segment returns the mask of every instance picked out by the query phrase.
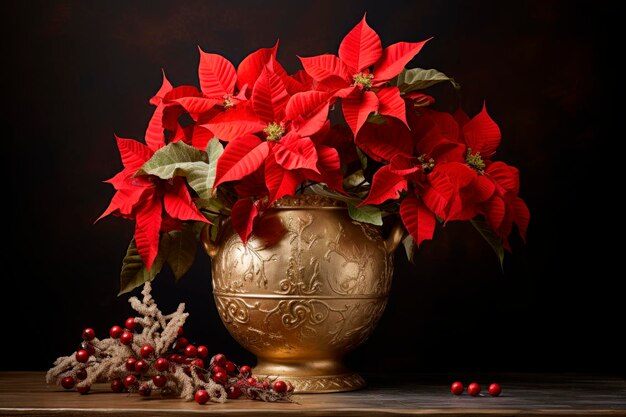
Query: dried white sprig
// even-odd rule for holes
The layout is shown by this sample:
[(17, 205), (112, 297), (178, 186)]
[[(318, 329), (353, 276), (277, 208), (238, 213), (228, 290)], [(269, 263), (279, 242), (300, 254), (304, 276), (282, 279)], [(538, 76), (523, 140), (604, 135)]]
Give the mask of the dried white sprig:
[[(131, 345), (124, 345), (118, 339), (110, 338), (101, 339), (96, 338), (82, 343), (81, 348), (93, 351), (85, 364), (76, 360), (76, 351), (71, 355), (58, 358), (45, 376), (48, 384), (60, 384), (64, 377), (73, 377), (77, 388), (88, 387), (99, 382), (107, 382), (137, 374), (134, 370), (130, 371), (125, 367), (129, 358), (141, 359), (141, 347), (149, 344), (155, 349), (154, 356), (149, 359), (150, 366), (139, 378), (139, 384), (132, 385), (128, 390), (146, 393), (155, 391), (163, 395), (170, 395), (191, 400), (199, 389), (206, 390), (211, 401), (223, 403), (228, 397), (226, 387), (210, 378), (216, 355), (211, 361), (208, 369), (199, 366), (188, 359), (182, 363), (170, 362), (169, 372), (159, 372), (154, 365), (154, 359), (172, 355), (179, 333), (189, 314), (185, 312), (185, 304), (181, 303), (174, 313), (166, 315), (162, 314), (151, 294), (151, 283), (146, 282), (142, 291), (142, 299), (133, 296), (128, 300), (131, 306), (139, 315), (134, 318), (136, 324), (140, 326), (140, 331), (133, 330), (133, 339)], [(250, 381), (238, 371), (228, 378), (226, 385), (230, 389), (237, 388), (249, 398), (271, 401), (291, 401), (291, 389), (286, 393), (278, 393), (271, 388), (271, 381), (257, 382), (254, 378)], [(164, 374), (167, 379), (164, 387), (157, 387), (153, 380), (154, 376)], [(79, 375), (85, 379), (80, 380)]]
[[(126, 368), (126, 360), (130, 357), (139, 357), (142, 345), (148, 344), (154, 347), (156, 357), (164, 356), (177, 340), (179, 328), (183, 327), (188, 315), (184, 310), (186, 305), (182, 302), (173, 314), (163, 315), (151, 295), (151, 283), (146, 282), (142, 291), (143, 298), (132, 297), (128, 300), (132, 308), (140, 315), (134, 319), (141, 328), (141, 332), (133, 334), (133, 341), (130, 346), (122, 345), (118, 339), (108, 338), (102, 340), (95, 338), (89, 342), (95, 351), (84, 364), (76, 361), (76, 351), (68, 356), (59, 357), (46, 375), (46, 383), (51, 384), (59, 384), (64, 377), (72, 376), (77, 383), (76, 387), (84, 387), (100, 382), (106, 382), (132, 374)], [(155, 387), (152, 377), (161, 373), (152, 367), (142, 376), (142, 384), (153, 390), (187, 399), (193, 399), (197, 389), (206, 389), (212, 401), (224, 402), (227, 396), (224, 387), (208, 378), (205, 382), (194, 369), (188, 375), (182, 366), (177, 366), (175, 371), (167, 374), (167, 384), (161, 388)], [(76, 374), (83, 369), (87, 372), (87, 377), (81, 382)]]

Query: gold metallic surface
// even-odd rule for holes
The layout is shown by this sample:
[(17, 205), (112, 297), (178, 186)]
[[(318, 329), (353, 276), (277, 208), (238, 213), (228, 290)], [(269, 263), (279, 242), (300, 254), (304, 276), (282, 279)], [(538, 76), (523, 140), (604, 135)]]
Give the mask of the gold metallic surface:
[(364, 386), (365, 381), (342, 364), (344, 355), (364, 342), (378, 323), (387, 302), (393, 270), (393, 252), (402, 239), (402, 228), (396, 224), (387, 241), (383, 239), (377, 227), (351, 220), (346, 209), (327, 199), (313, 195), (279, 199), (274, 208), (268, 209), (255, 225), (255, 231), (245, 247), (229, 223), (225, 224), (216, 244), (209, 241), (207, 233), (203, 233), (205, 248), (212, 256), (212, 281), (215, 299), (220, 317), (231, 334), (241, 345), (257, 356), (258, 364), (254, 370), (255, 375), (278, 377), (291, 381), (297, 392), (333, 392), (353, 390)]

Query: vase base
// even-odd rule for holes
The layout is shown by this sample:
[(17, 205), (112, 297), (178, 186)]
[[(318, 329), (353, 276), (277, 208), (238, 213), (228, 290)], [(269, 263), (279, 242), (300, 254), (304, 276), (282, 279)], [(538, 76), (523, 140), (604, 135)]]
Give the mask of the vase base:
[[(360, 389), (366, 387), (366, 381), (357, 373), (353, 372), (339, 375), (319, 376), (301, 376), (281, 375), (280, 377), (290, 382), (294, 387), (294, 392), (298, 394), (304, 394), (327, 393), (351, 391)], [(275, 379), (277, 376), (268, 375), (269, 379)]]
[(290, 382), (294, 387), (294, 393), (326, 393), (352, 391), (365, 387), (366, 382), (359, 374), (352, 371), (343, 364), (340, 358), (311, 358), (295, 360), (281, 360), (258, 357), (258, 363), (252, 372), (257, 379), (267, 377), (271, 380), (280, 379)]

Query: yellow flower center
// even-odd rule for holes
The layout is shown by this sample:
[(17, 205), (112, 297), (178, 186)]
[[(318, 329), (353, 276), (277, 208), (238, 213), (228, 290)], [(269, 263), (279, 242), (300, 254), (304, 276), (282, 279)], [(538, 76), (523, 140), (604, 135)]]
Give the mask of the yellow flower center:
[(224, 97), (223, 106), (226, 109), (228, 109), (234, 106), (234, 104), (230, 96), (228, 96), (228, 95)]
[(471, 148), (468, 148), (466, 158), (466, 162), (468, 166), (476, 171), (482, 175), (486, 166), (479, 152), (472, 154)]
[(353, 74), (353, 78), (355, 85), (360, 85), (364, 87), (362, 88), (368, 89), (372, 87), (372, 80), (374, 76), (375, 75), (368, 73), (361, 72), (354, 75)]
[(418, 160), (422, 167), (423, 172), (426, 173), (431, 172), (435, 165), (435, 160), (432, 158), (426, 159), (426, 154), (423, 154), (418, 157)]
[(262, 131), (267, 135), (266, 139), (269, 141), (276, 141), (280, 140), (285, 133), (285, 128), (280, 124), (276, 122), (271, 122), (273, 123), (268, 124), (266, 128)]

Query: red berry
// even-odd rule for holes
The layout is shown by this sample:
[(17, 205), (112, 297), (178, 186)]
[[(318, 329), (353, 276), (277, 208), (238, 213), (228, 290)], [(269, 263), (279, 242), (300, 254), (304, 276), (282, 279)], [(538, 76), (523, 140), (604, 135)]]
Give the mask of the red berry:
[(242, 394), (242, 391), (240, 387), (236, 385), (231, 385), (226, 389), (227, 393), (227, 398), (231, 399), (235, 399), (239, 398)]
[(87, 328), (83, 330), (82, 335), (83, 340), (89, 341), (95, 338), (95, 331), (91, 328)]
[(89, 358), (89, 354), (86, 350), (82, 349), (80, 350), (78, 350), (75, 355), (75, 358), (78, 362), (85, 363), (87, 362)]
[(189, 344), (188, 340), (184, 337), (180, 337), (176, 340), (175, 345), (175, 349), (183, 349)]
[(184, 352), (185, 356), (190, 357), (195, 357), (197, 354), (197, 348), (193, 345), (187, 345), (185, 348)]
[(262, 389), (267, 390), (269, 390), (271, 386), (271, 384), (269, 380), (267, 379), (265, 379), (260, 385)]
[(236, 366), (233, 362), (229, 361), (227, 361), (224, 367), (228, 374), (232, 374), (236, 372)]
[(204, 368), (205, 365), (203, 360), (198, 358), (197, 358), (193, 360), (192, 360), (190, 364), (193, 366), (200, 368)]
[(92, 345), (88, 343), (84, 342), (84, 348), (89, 354), (90, 355), (94, 355), (95, 353), (95, 347)]
[(91, 386), (89, 385), (82, 385), (84, 386), (79, 386), (77, 387), (77, 391), (82, 395), (83, 395), (87, 394), (90, 390)]
[(285, 393), (287, 390), (287, 384), (283, 381), (279, 380), (274, 382), (273, 387), (274, 391), (278, 393)]
[(130, 345), (133, 341), (133, 335), (132, 333), (128, 331), (124, 331), (121, 335), (120, 338), (120, 342), (124, 345)]
[(222, 373), (226, 373), (225, 369), (220, 366), (213, 366), (211, 370), (213, 374), (220, 372)]
[(481, 390), (480, 385), (477, 383), (474, 382), (468, 385), (467, 392), (472, 396), (478, 396)]
[(213, 365), (216, 365), (221, 367), (225, 367), (227, 361), (226, 356), (220, 353), (217, 354), (212, 357), (212, 361)]
[(111, 381), (111, 390), (116, 393), (119, 393), (123, 391), (124, 390), (124, 386), (120, 378), (115, 378), (115, 379)]
[(218, 383), (223, 385), (227, 383), (228, 381), (228, 376), (226, 373), (222, 372), (216, 372), (213, 376), (213, 380)]
[(174, 358), (172, 360), (177, 363), (179, 364), (183, 364), (185, 361), (185, 357), (179, 354), (174, 354)]
[(135, 364), (135, 371), (139, 373), (144, 373), (148, 371), (149, 367), (149, 363), (146, 361), (142, 359), (140, 360), (138, 360)]
[(155, 350), (151, 345), (147, 344), (144, 344), (140, 350), (140, 353), (142, 357), (147, 358), (154, 354)]
[(181, 336), (183, 333), (183, 327), (179, 327), (177, 331), (177, 336)]
[(166, 385), (167, 381), (167, 379), (165, 376), (161, 375), (155, 375), (152, 379), (153, 382), (156, 387), (161, 388)]
[(245, 365), (244, 365), (240, 367), (240, 375), (244, 377), (250, 376), (251, 374), (251, 369), (249, 366)]
[(454, 382), (451, 387), (451, 392), (455, 395), (460, 395), (463, 393), (464, 389), (464, 387), (462, 383), (457, 381), (458, 382)]
[(207, 357), (209, 353), (208, 349), (206, 346), (202, 345), (197, 347), (197, 355), (198, 357), (203, 359)]
[(496, 383), (491, 383), (488, 389), (488, 391), (490, 395), (495, 397), (500, 395), (502, 390), (500, 385)]
[(126, 369), (130, 372), (134, 372), (135, 370), (135, 365), (137, 361), (138, 360), (133, 357), (131, 357), (127, 359), (125, 365)]
[(78, 379), (83, 380), (87, 378), (87, 371), (83, 368), (76, 370), (76, 375)]
[(69, 376), (65, 376), (67, 377), (62, 378), (61, 382), (61, 386), (66, 389), (70, 389), (74, 387), (75, 382), (73, 377)]
[(247, 381), (249, 385), (253, 385), (253, 386), (255, 385), (257, 381), (256, 382), (256, 378), (252, 377), (248, 377), (250, 378), (247, 378)]
[(123, 329), (119, 326), (117, 325), (113, 325), (115, 326), (112, 326), (109, 332), (110, 337), (116, 339), (120, 337), (123, 332)]
[(158, 371), (163, 372), (167, 371), (169, 367), (169, 363), (167, 359), (161, 357), (157, 359), (155, 363), (155, 366)]
[(129, 388), (137, 383), (137, 378), (133, 375), (129, 375), (125, 377), (123, 381), (123, 385), (127, 388)]
[(202, 389), (198, 390), (197, 390), (194, 396), (195, 401), (199, 404), (203, 404), (207, 403), (209, 399), (209, 395), (207, 391)]
[(150, 396), (151, 394), (151, 388), (145, 383), (140, 386), (138, 391), (139, 395), (144, 396)]
[(137, 325), (136, 321), (135, 323), (135, 318), (131, 318), (133, 317), (129, 318), (125, 321), (125, 325), (126, 329), (131, 330), (131, 331), (135, 329)]

